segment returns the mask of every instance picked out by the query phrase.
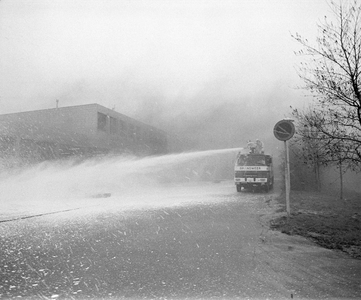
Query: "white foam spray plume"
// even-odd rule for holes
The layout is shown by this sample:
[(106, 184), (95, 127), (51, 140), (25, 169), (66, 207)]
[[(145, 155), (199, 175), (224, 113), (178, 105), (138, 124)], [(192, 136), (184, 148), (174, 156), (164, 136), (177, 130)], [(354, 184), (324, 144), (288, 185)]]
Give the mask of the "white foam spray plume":
[(220, 180), (232, 171), (234, 157), (239, 148), (202, 151), (141, 158), (125, 156), (120, 156), (92, 159), (79, 163), (73, 161), (59, 162), (45, 162), (17, 172), (4, 172), (0, 174), (0, 192), (2, 211), (10, 211), (21, 205), (24, 212), (46, 211), (53, 211), (67, 207), (74, 207), (91, 205), (94, 198), (98, 195), (111, 195), (111, 199), (106, 200), (126, 206), (144, 203), (150, 205), (156, 194), (158, 200), (169, 191), (170, 186), (181, 186), (196, 181), (209, 181)]

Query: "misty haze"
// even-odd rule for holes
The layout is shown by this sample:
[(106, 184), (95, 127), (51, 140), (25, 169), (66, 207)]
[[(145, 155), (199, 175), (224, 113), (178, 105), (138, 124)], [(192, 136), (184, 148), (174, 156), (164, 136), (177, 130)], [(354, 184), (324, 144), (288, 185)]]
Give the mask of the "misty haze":
[[(248, 0), (141, 1), (109, 0), (1, 0), (0, 8), (0, 299), (280, 299), (361, 298), (361, 271), (359, 234), (359, 176), (352, 171), (342, 173), (342, 162), (322, 173), (323, 190), (318, 189), (318, 178), (307, 152), (305, 163), (296, 160), (295, 137), (313, 130), (304, 125), (301, 133), (293, 109), (307, 107), (312, 98), (295, 70), (302, 60), (293, 53), (301, 48), (291, 35), (298, 32), (316, 41), (318, 23), (331, 8), (326, 1)], [(281, 140), (275, 132), (275, 124), (281, 120), (297, 126), (288, 139)], [(328, 200), (339, 180), (348, 202)], [(335, 242), (331, 236), (337, 230), (351, 242)], [(335, 207), (343, 212), (344, 219), (336, 219)], [(288, 146), (291, 150), (291, 175), (287, 174), (289, 165)], [(316, 154), (308, 143), (305, 151)], [(291, 183), (291, 209), (288, 203)]]

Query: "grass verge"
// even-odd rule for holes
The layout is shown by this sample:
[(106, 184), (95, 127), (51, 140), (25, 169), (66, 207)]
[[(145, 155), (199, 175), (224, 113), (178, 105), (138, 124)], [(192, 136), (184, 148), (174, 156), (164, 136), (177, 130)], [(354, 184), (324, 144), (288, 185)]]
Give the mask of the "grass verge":
[[(290, 235), (300, 235), (312, 240), (321, 246), (327, 248), (340, 250), (347, 253), (354, 258), (361, 259), (361, 200), (359, 196), (350, 197), (349, 199), (341, 200), (336, 197), (316, 192), (292, 191), (290, 194), (290, 207), (291, 213), (288, 221), (286, 216), (282, 215), (271, 220), (270, 224), (271, 228)], [(285, 195), (281, 194), (276, 200), (285, 209)]]

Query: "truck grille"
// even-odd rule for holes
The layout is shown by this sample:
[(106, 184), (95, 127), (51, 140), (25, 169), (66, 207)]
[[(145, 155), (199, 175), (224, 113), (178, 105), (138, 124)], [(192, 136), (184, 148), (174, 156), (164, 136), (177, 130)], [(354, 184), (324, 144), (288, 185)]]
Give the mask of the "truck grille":
[(251, 177), (258, 178), (263, 177), (267, 177), (268, 172), (266, 171), (236, 171), (235, 173), (235, 177), (238, 178)]

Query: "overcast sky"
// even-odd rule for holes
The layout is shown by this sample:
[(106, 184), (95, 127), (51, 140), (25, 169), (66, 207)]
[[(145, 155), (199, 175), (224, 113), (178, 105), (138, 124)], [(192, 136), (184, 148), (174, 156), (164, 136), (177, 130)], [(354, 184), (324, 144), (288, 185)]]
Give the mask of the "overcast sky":
[(294, 88), (300, 83), (294, 68), (299, 60), (292, 52), (300, 48), (291, 37), (291, 33), (298, 32), (312, 41), (316, 39), (316, 25), (330, 10), (325, 0), (254, 0), (220, 1), (182, 0), (143, 0), (1, 0), (0, 5), (0, 113), (6, 113), (55, 107), (56, 98), (61, 106), (97, 103), (158, 126), (182, 126), (181, 119), (189, 121), (212, 115), (220, 109), (236, 107), (242, 114), (243, 127), (259, 118), (265, 127), (271, 127), (281, 118), (289, 113), (289, 104), (302, 106), (305, 100), (301, 91)]

